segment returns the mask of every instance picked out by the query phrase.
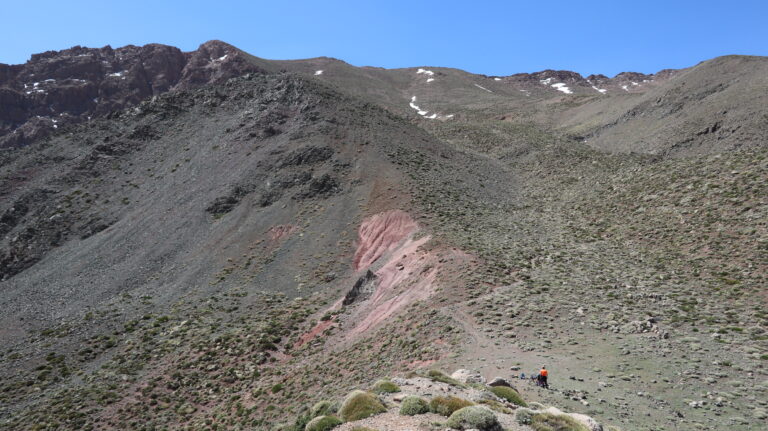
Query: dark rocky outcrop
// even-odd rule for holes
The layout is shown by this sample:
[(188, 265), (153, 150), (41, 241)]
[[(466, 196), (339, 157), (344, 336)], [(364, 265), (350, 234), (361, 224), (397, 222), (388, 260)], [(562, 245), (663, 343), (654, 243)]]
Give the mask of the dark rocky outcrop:
[(221, 82), (246, 73), (264, 71), (237, 48), (219, 41), (209, 41), (194, 51), (186, 53), (175, 47), (158, 44), (139, 46), (88, 48), (77, 46), (63, 51), (50, 51), (34, 55), (23, 65), (0, 65), (0, 140), (0, 148), (23, 146), (70, 123), (88, 121), (95, 117), (135, 105), (144, 100), (171, 90), (196, 88), (211, 83)]
[(375, 288), (376, 275), (372, 271), (368, 270), (365, 274), (358, 279), (350, 291), (348, 292), (343, 300), (342, 304), (346, 306), (366, 299), (371, 296)]

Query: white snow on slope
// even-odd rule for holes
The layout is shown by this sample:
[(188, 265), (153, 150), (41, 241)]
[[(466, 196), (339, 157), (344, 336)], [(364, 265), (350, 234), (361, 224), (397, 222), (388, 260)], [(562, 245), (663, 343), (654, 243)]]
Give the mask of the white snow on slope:
[(417, 105), (416, 106), (417, 96), (412, 96), (409, 106), (413, 109), (417, 111), (418, 114), (426, 118), (431, 119), (440, 119), (444, 120), (452, 118), (453, 114), (445, 116), (446, 115), (440, 115), (436, 113), (432, 113), (431, 115), (426, 115), (430, 113), (426, 110), (424, 110)]
[(601, 94), (605, 94), (607, 91), (607, 89), (601, 89), (593, 85), (592, 88), (601, 93)]
[(431, 76), (433, 76), (435, 72), (421, 68), (419, 68), (416, 73), (419, 74), (425, 74)]
[(552, 80), (552, 78), (548, 78), (544, 80), (540, 80), (540, 83), (543, 85), (549, 85)]
[(570, 94), (574, 93), (567, 87), (565, 83), (555, 83), (557, 84), (553, 84), (550, 86), (566, 94)]
[(434, 78), (428, 78), (426, 82), (428, 83), (434, 81)]
[(323, 74), (323, 70), (318, 70), (316, 71), (315, 71), (314, 75), (316, 76), (321, 75)]
[(621, 85), (621, 88), (628, 92), (629, 91), (627, 85), (623, 85), (622, 87)]
[(423, 110), (418, 106), (415, 103), (417, 99), (416, 96), (412, 96), (411, 101), (409, 105), (412, 109), (416, 110), (419, 115), (425, 116), (428, 112), (428, 111)]
[(502, 79), (498, 77), (495, 77), (494, 80), (497, 81), (501, 81)]
[(107, 76), (112, 77), (121, 77), (121, 79), (125, 79), (125, 77), (124, 75), (128, 72), (125, 70), (122, 71), (108, 74)]
[(226, 54), (223, 56), (218, 58), (218, 61), (223, 61), (229, 56)]
[(490, 93), (494, 93), (492, 91), (475, 83), (474, 85), (479, 88)]

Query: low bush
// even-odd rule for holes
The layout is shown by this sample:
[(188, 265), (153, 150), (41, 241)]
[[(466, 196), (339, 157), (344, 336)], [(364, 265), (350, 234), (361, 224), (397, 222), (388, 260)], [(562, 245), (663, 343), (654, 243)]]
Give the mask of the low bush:
[(497, 401), (493, 400), (482, 400), (477, 403), (484, 405), (497, 412), (507, 414), (514, 415), (515, 411), (507, 407), (503, 404)]
[(528, 408), (518, 408), (515, 413), (515, 418), (518, 423), (522, 425), (531, 425), (533, 416), (537, 413), (532, 410)]
[(429, 404), (423, 398), (416, 396), (412, 395), (403, 399), (399, 413), (406, 416), (411, 416), (428, 413), (430, 410)]
[(451, 415), (445, 425), (453, 429), (464, 430), (475, 429), (481, 431), (501, 431), (503, 430), (495, 414), (490, 410), (484, 407), (476, 406), (469, 406), (456, 411)]
[(334, 416), (318, 416), (310, 421), (306, 426), (305, 431), (328, 431), (343, 423), (343, 422)]
[(497, 386), (495, 387), (491, 387), (490, 389), (493, 394), (509, 402), (523, 407), (527, 407), (526, 403), (515, 389), (509, 387), (501, 386)]
[(382, 379), (377, 381), (373, 386), (372, 391), (377, 394), (386, 393), (393, 393), (400, 392), (400, 388), (394, 383), (386, 379)]
[(540, 413), (533, 415), (530, 426), (536, 431), (589, 431), (588, 428), (567, 415), (555, 415), (547, 413)]
[(385, 407), (378, 399), (375, 395), (364, 391), (357, 390), (350, 393), (343, 402), (339, 410), (340, 417), (346, 422), (363, 419), (386, 411)]
[(320, 416), (330, 415), (337, 412), (335, 406), (331, 402), (326, 400), (322, 400), (313, 405), (310, 410), (310, 414), (311, 418), (314, 418)]
[(439, 396), (432, 399), (429, 404), (429, 409), (431, 412), (445, 416), (449, 416), (459, 409), (474, 405), (471, 401), (451, 396), (445, 397)]
[(430, 370), (427, 375), (431, 380), (459, 387), (464, 387), (466, 386), (459, 381), (448, 376), (442, 372), (438, 370)]

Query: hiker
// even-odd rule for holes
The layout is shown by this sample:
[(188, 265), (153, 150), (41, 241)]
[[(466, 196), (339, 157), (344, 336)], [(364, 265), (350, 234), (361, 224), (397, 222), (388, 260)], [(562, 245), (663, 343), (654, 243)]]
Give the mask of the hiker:
[(548, 372), (544, 366), (542, 366), (542, 368), (539, 373), (539, 377), (542, 388), (543, 387), (547, 389), (549, 388), (548, 383)]
[(522, 380), (526, 379), (525, 378), (525, 373), (523, 372), (522, 371), (519, 378)]

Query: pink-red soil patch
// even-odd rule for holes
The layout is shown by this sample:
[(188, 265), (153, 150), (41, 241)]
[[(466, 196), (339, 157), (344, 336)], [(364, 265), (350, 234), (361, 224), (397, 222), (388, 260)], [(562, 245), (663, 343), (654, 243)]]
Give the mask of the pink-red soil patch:
[(358, 230), (359, 240), (353, 261), (354, 269), (359, 270), (368, 267), (383, 255), (397, 247), (399, 243), (416, 231), (418, 227), (417, 223), (405, 212), (401, 210), (392, 210), (370, 217), (363, 222)]
[(334, 325), (335, 317), (328, 320), (319, 322), (309, 331), (301, 336), (296, 342), (293, 347), (297, 348), (308, 342), (312, 340)]

